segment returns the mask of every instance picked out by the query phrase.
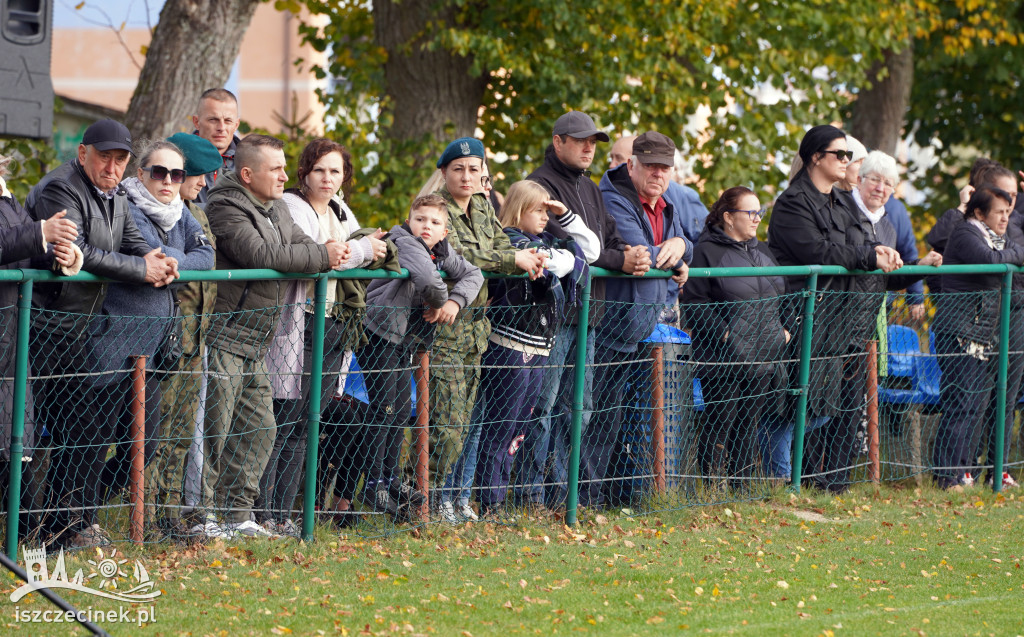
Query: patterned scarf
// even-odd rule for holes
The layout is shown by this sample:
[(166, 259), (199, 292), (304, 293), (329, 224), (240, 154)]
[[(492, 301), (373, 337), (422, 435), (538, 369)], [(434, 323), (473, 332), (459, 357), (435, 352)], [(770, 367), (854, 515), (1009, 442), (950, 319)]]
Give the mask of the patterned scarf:
[(156, 225), (166, 233), (175, 226), (182, 216), (184, 208), (180, 195), (176, 195), (172, 201), (166, 204), (159, 202), (145, 187), (137, 177), (132, 177), (122, 182), (131, 202), (135, 205)]
[(995, 232), (986, 224), (975, 218), (973, 218), (968, 221), (977, 227), (982, 230), (987, 243), (993, 250), (1003, 250), (1005, 246), (1006, 240), (1005, 235), (1000, 235)]

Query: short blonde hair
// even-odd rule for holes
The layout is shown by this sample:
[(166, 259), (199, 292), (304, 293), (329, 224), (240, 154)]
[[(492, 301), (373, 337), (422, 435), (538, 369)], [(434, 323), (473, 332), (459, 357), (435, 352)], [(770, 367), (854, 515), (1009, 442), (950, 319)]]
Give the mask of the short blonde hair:
[(512, 184), (507, 193), (504, 202), (501, 207), (499, 220), (503, 227), (514, 227), (519, 225), (522, 213), (552, 198), (546, 189), (539, 183), (527, 180), (523, 180)]

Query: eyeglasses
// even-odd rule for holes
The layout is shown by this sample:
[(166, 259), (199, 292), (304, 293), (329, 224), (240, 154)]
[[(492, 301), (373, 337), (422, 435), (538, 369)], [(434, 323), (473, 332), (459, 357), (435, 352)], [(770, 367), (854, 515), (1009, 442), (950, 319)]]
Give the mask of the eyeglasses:
[(485, 175), (480, 177), (480, 182), (482, 187), (487, 187), (491, 185), (492, 181), (490, 176)]
[(888, 190), (895, 190), (896, 184), (890, 180), (884, 178), (876, 174), (872, 174), (862, 178), (866, 183), (872, 186), (884, 185)]
[(825, 150), (824, 153), (828, 154), (832, 154), (836, 156), (839, 161), (844, 159), (848, 161), (852, 160), (854, 154), (853, 151), (845, 150)]
[(186, 173), (184, 169), (168, 169), (167, 167), (159, 165), (154, 165), (147, 167), (142, 167), (141, 170), (148, 171), (152, 180), (163, 181), (169, 174), (172, 183), (184, 183), (186, 177)]
[(751, 221), (763, 217), (765, 213), (765, 207), (760, 209), (748, 210), (733, 209), (727, 210), (724, 212), (733, 213), (746, 213), (749, 217)]

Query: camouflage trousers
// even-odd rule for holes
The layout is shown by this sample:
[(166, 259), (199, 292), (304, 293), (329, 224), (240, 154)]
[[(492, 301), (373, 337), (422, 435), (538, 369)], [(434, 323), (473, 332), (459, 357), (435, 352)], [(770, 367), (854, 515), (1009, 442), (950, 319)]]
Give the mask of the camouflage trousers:
[(183, 501), (188, 450), (193, 441), (193, 436), (204, 406), (202, 391), (203, 381), (203, 364), (201, 356), (184, 356), (179, 360), (176, 370), (181, 373), (172, 374), (161, 382), (162, 398), (160, 407), (161, 439), (153, 459), (146, 469), (146, 483), (150, 488), (159, 517), (172, 521), (181, 519), (184, 506), (191, 503)]
[(436, 487), (440, 487), (449, 471), (453, 468), (462, 451), (465, 437), (469, 430), (473, 408), (478, 396), (482, 352), (474, 347), (466, 351), (440, 346), (436, 342), (430, 357), (429, 393), (430, 413), (429, 439), (430, 451), (430, 472)]

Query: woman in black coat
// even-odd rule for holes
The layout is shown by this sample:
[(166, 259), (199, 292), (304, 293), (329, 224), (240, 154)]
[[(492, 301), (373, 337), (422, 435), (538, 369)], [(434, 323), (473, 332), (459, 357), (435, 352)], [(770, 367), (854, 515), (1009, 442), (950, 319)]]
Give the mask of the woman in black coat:
[[(813, 328), (811, 377), (808, 389), (808, 424), (820, 427), (808, 433), (805, 442), (804, 475), (814, 475), (813, 481), (819, 488), (839, 493), (848, 487), (847, 477), (853, 454), (857, 423), (865, 389), (865, 342), (874, 326), (873, 318), (857, 300), (860, 293), (874, 291), (875, 285), (869, 277), (819, 276)], [(825, 125), (812, 128), (804, 136), (798, 153), (804, 165), (776, 201), (769, 223), (769, 247), (779, 265), (839, 265), (849, 269), (893, 271), (902, 264), (898, 251), (875, 240), (870, 222), (859, 214), (849, 194), (832, 186), (843, 178), (852, 153), (847, 150), (845, 133), (834, 127)], [(797, 305), (802, 300), (796, 295), (804, 288), (805, 276), (788, 278), (787, 289)], [(787, 358), (799, 359), (798, 339), (794, 338)], [(799, 325), (794, 322), (786, 326), (796, 335)], [(791, 381), (798, 382), (795, 370), (791, 368)], [(800, 308), (795, 307), (792, 317), (800, 317)]]
[[(697, 444), (702, 476), (712, 485), (721, 485), (727, 475), (739, 482), (754, 475), (755, 430), (763, 412), (776, 410), (786, 385), (784, 366), (778, 362), (791, 335), (783, 326), (780, 315), (780, 298), (786, 286), (781, 276), (692, 278), (683, 289), (683, 306), (699, 371), (706, 408), (703, 430)], [(762, 212), (758, 199), (749, 188), (735, 187), (725, 191), (712, 207), (704, 229), (697, 242), (691, 267), (740, 267), (751, 268), (775, 266), (775, 260), (759, 245), (756, 235)]]
[[(932, 328), (941, 371), (940, 390), (942, 414), (933, 449), (933, 464), (938, 486), (942, 489), (973, 485), (974, 481), (971, 471), (976, 460), (980, 418), (993, 385), (995, 367), (989, 362), (997, 349), (1000, 306), (999, 293), (1002, 274), (944, 275)], [(969, 198), (964, 222), (956, 226), (950, 233), (943, 256), (945, 264), (1024, 264), (1024, 246), (1017, 245), (1006, 235), (1014, 198), (1009, 193), (991, 186), (981, 186)]]

